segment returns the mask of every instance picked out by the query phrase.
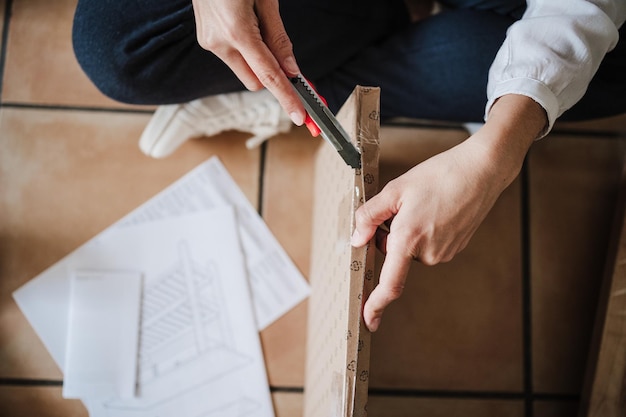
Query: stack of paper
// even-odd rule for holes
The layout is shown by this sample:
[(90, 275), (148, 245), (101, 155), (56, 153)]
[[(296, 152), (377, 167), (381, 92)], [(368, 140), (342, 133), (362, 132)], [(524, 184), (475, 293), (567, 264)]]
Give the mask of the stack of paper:
[[(64, 392), (81, 397), (92, 416), (274, 416), (258, 332), (305, 298), (309, 291), (307, 283), (217, 158), (212, 158), (15, 292), (14, 298), (58, 364), (71, 378)], [(128, 339), (129, 329), (137, 318), (132, 312), (140, 277), (143, 277), (135, 393), (129, 397), (128, 376), (133, 365), (124, 359), (132, 356), (132, 343)], [(101, 328), (102, 313), (106, 308), (97, 298), (115, 298), (115, 285), (127, 286), (128, 298), (121, 297), (126, 312), (111, 319), (129, 318), (122, 328)], [(94, 340), (85, 338), (87, 332), (97, 336), (100, 330), (125, 346), (115, 346), (103, 367), (92, 364), (95, 356), (84, 352)], [(109, 280), (105, 290), (97, 291), (98, 280)], [(75, 315), (87, 311), (91, 318)], [(129, 281), (119, 285), (120, 276)]]
[(136, 397), (138, 344), (142, 275), (135, 273), (119, 273), (88, 271), (76, 271), (72, 276), (64, 377), (63, 394), (64, 398), (96, 398), (107, 399), (113, 396), (126, 399)]

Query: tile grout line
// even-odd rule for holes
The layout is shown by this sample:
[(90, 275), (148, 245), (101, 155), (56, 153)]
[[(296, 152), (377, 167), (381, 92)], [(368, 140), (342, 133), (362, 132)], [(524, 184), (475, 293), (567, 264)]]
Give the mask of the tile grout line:
[(532, 321), (531, 298), (531, 286), (530, 221), (529, 170), (528, 163), (529, 157), (527, 156), (524, 161), (521, 173), (521, 238), (522, 276), (522, 326), (523, 382), (525, 417), (534, 417), (534, 412), (533, 371), (532, 356)]
[(0, 48), (0, 107), (2, 103), (2, 97), (4, 81), (4, 74), (8, 41), (9, 28), (12, 10), (13, 0), (6, 0), (4, 13), (4, 18), (2, 32), (2, 42)]
[[(0, 386), (63, 386), (63, 380), (41, 379), (17, 378), (0, 378)], [(304, 391), (303, 387), (297, 386), (270, 386), (270, 392), (277, 392), (302, 393)]]
[(38, 110), (66, 111), (102, 112), (135, 114), (154, 114), (154, 109), (142, 109), (106, 107), (71, 105), (40, 104), (33, 103), (3, 102), (1, 107), (17, 109)]
[[(478, 391), (457, 391), (435, 390), (400, 389), (372, 388), (369, 393), (372, 396), (427, 398), (462, 399), (478, 399), (495, 400), (499, 399), (510, 400), (515, 400), (524, 399), (527, 395), (523, 392)], [(22, 378), (0, 378), (0, 386), (19, 386), (30, 387), (34, 386), (47, 387), (59, 387), (63, 385), (63, 380), (32, 379)], [(534, 393), (530, 396), (534, 399), (557, 401), (578, 401), (580, 396), (575, 394), (543, 393)], [(300, 386), (275, 386), (271, 385), (269, 388), (271, 393), (283, 393), (304, 394), (304, 388)]]
[[(464, 399), (504, 400), (525, 400), (527, 396), (526, 392), (486, 391), (473, 391), (437, 390), (415, 389), (397, 389), (375, 388), (370, 388), (369, 393), (370, 396), (384, 396), (397, 397), (420, 398)], [(576, 394), (556, 393), (533, 393), (529, 396), (534, 400), (569, 401), (578, 401), (580, 396)]]
[[(583, 138), (590, 136), (599, 137), (609, 139), (621, 139), (626, 138), (626, 129), (613, 131), (607, 130), (577, 129), (557, 126), (550, 131), (550, 135), (570, 136), (572, 139)], [(455, 123), (437, 123), (436, 121), (418, 120), (414, 122), (404, 121), (391, 121), (381, 122), (381, 127), (412, 128), (423, 129), (452, 130), (467, 131), (462, 125)]]
[[(6, 102), (1, 102), (2, 107), (18, 109), (47, 110), (98, 112), (124, 113), (135, 114), (154, 114), (154, 109), (139, 109), (120, 107), (105, 107), (81, 105), (50, 104), (36, 103)], [(590, 136), (619, 140), (626, 138), (626, 131), (605, 131), (560, 129), (556, 128), (549, 133), (552, 135), (565, 135), (570, 137), (574, 140), (578, 138), (586, 138)], [(449, 130), (465, 130), (462, 127), (432, 124), (426, 122), (412, 123), (387, 122), (382, 125), (384, 127), (398, 127)], [(8, 16), (5, 16), (4, 35), (3, 39), (2, 52), (0, 55), (0, 77), (2, 77), (4, 69), (4, 56), (6, 49), (5, 45), (8, 32)], [(2, 91), (2, 78), (0, 78), (0, 95)], [(12, 3), (12, 0), (7, 0), (7, 4)]]
[(418, 119), (414, 121), (396, 121), (392, 120), (381, 122), (381, 127), (415, 128), (419, 129), (450, 130), (457, 130), (467, 132), (466, 128), (462, 124), (453, 122), (439, 122), (435, 121)]
[(263, 218), (263, 201), (264, 183), (265, 167), (266, 163), (267, 147), (267, 142), (269, 141), (264, 141), (260, 147), (260, 162), (259, 169), (258, 188), (259, 190), (257, 198), (257, 205), (258, 209), (257, 210), (259, 215)]
[(302, 394), (304, 393), (304, 389), (303, 387), (295, 386), (270, 386), (270, 392), (273, 393), (287, 393)]
[(38, 379), (16, 378), (0, 378), (0, 386), (63, 386), (63, 380), (52, 380)]

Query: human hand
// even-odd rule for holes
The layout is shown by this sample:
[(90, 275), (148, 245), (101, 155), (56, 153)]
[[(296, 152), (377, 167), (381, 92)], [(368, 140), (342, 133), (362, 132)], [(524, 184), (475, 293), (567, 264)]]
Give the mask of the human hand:
[(229, 67), (248, 89), (254, 91), (265, 87), (273, 94), (296, 125), (301, 125), (304, 121), (306, 113), (300, 100), (294, 91), (287, 77), (293, 77), (300, 72), (293, 54), (291, 42), (286, 32), (279, 13), (278, 0), (192, 0), (197, 30), (197, 36), (200, 46), (213, 53), (228, 65)]
[[(427, 265), (449, 261), (464, 248), (501, 193), (517, 176), (530, 146), (545, 127), (547, 120), (545, 112), (541, 106), (528, 97), (511, 94), (499, 98), (493, 106), (487, 122), (479, 131), (462, 143), (425, 161), (389, 183), (376, 195), (357, 210), (352, 245), (358, 247), (365, 245), (376, 234), (377, 247), (386, 254), (378, 284), (365, 303), (363, 314), (366, 325), (371, 332), (378, 329), (384, 309), (402, 294), (407, 274), (412, 261), (417, 260)], [(389, 233), (378, 227), (384, 223), (389, 226)]]
[[(416, 166), (403, 175), (390, 182), (376, 195), (357, 210), (355, 231), (352, 242), (354, 246), (362, 246), (376, 234), (376, 245), (385, 255), (378, 285), (367, 299), (363, 313), (366, 325), (372, 332), (377, 330), (384, 309), (402, 294), (410, 265), (415, 259), (429, 266), (448, 261), (464, 248), (493, 205), (504, 188), (498, 180), (486, 149), (469, 140), (449, 150), (433, 157)], [(388, 224), (389, 233), (377, 227), (384, 223)]]

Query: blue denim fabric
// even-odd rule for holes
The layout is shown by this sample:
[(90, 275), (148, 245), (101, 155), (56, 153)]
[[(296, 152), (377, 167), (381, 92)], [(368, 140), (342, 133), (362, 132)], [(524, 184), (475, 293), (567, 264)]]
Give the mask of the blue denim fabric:
[[(294, 45), (294, 52), (303, 74), (313, 81), (335, 112), (357, 84), (381, 87), (381, 110), (383, 118), (399, 116), (465, 122), (483, 120), (488, 70), (505, 36), (507, 28), (523, 14), (526, 2), (517, 0), (445, 0), (442, 13), (416, 23), (410, 23), (403, 0), (282, 0), (280, 8), (286, 29)], [(79, 0), (74, 19), (73, 41), (76, 56), (84, 71), (103, 93), (116, 100), (136, 104), (165, 104), (183, 102), (210, 95), (242, 90), (243, 86), (224, 63), (197, 44), (192, 5), (189, 0)], [(618, 114), (626, 110), (626, 42), (622, 40), (614, 52), (607, 56), (584, 98), (562, 118), (573, 120)]]
[(499, 48), (505, 38), (506, 30), (516, 20), (508, 16), (469, 9), (450, 9), (416, 24), (409, 25), (378, 44), (368, 47), (357, 56), (316, 83), (322, 94), (326, 93), (331, 108), (343, 103), (355, 84), (381, 86), (381, 118), (400, 116), (416, 118), (456, 121), (482, 121), (487, 100), (486, 91), (488, 71)]

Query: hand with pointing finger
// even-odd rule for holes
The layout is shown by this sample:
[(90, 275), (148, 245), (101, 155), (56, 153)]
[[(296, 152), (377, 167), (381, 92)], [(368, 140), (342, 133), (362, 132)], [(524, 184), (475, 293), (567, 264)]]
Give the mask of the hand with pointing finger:
[(195, 17), (198, 42), (203, 48), (212, 52), (228, 66), (249, 90), (255, 91), (265, 87), (272, 93), (296, 125), (303, 125), (306, 113), (288, 78), (296, 75), (300, 72), (293, 54), (291, 42), (286, 32), (280, 16), (278, 0), (192, 0)]
[[(357, 247), (363, 246), (376, 235), (377, 246), (385, 255), (377, 287), (371, 293), (364, 306), (363, 316), (369, 330), (374, 332), (378, 329), (384, 309), (402, 294), (411, 263), (416, 260), (428, 265), (449, 261), (465, 247), (499, 196), (518, 174), (528, 149), (546, 123), (545, 114), (540, 106), (528, 98), (515, 95), (503, 96), (494, 106), (488, 121), (482, 129), (462, 143), (419, 164), (404, 174), (390, 182), (375, 196), (357, 209), (352, 244)], [(378, 228), (384, 223), (389, 225), (389, 232)]]
[[(371, 331), (377, 330), (384, 309), (402, 294), (410, 265), (415, 259), (429, 266), (448, 261), (465, 247), (470, 238), (495, 201), (501, 190), (485, 184), (486, 175), (479, 173), (490, 170), (489, 165), (478, 169), (477, 164), (488, 165), (479, 149), (472, 149), (468, 142), (434, 157), (418, 165), (403, 175), (388, 183), (382, 191), (359, 208), (356, 214), (356, 227), (352, 244), (360, 247), (376, 233), (377, 246), (385, 255), (378, 285), (367, 299), (364, 309), (364, 320)], [(378, 226), (390, 220), (389, 232), (378, 229)]]

